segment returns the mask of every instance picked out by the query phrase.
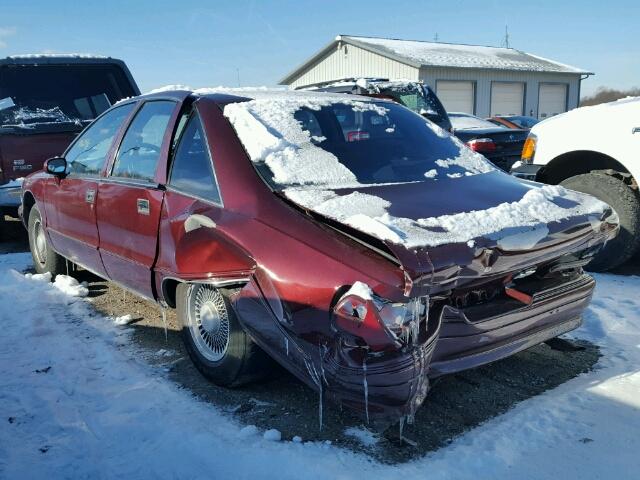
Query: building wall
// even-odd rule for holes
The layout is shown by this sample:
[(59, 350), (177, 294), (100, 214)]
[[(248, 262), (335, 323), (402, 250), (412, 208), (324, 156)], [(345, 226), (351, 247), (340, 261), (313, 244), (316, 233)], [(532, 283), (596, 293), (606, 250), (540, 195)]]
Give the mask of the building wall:
[(568, 85), (568, 94), (567, 109), (569, 110), (577, 107), (579, 102), (579, 93), (580, 75), (574, 74), (531, 72), (517, 72), (493, 70), (465, 69), (457, 68), (421, 68), (419, 79), (431, 86), (435, 92), (437, 80), (466, 80), (475, 82), (475, 115), (482, 117), (489, 117), (491, 109), (491, 83), (494, 81), (525, 82), (525, 96), (524, 115), (538, 116), (538, 92), (540, 83), (563, 83)]
[(403, 64), (352, 45), (342, 45), (318, 60), (299, 77), (289, 84), (293, 87), (305, 86), (323, 82), (352, 77), (378, 77), (394, 79), (403, 79), (417, 81), (419, 77), (419, 69)]

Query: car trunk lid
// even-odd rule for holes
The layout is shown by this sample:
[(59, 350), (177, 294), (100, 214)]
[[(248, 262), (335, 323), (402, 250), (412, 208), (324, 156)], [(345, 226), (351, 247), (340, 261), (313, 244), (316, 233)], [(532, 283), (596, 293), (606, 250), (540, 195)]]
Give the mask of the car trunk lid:
[[(502, 225), (496, 224), (494, 229), (470, 226), (469, 234), (464, 238), (454, 234), (447, 240), (447, 225), (452, 218), (461, 218), (475, 211), (495, 211), (496, 207), (509, 211), (505, 204), (517, 204), (529, 191), (539, 189), (541, 185), (525, 182), (517, 182), (505, 174), (495, 172), (489, 174), (458, 178), (447, 178), (406, 184), (371, 186), (331, 190), (344, 201), (352, 194), (364, 194), (385, 201), (387, 215), (403, 220), (410, 230), (426, 218), (442, 219), (442, 225), (427, 222), (426, 237), (422, 244), (414, 238), (399, 241), (379, 236), (376, 232), (360, 227), (352, 221), (324, 208), (300, 203), (299, 197), (288, 194), (289, 199), (325, 218), (334, 221), (332, 226), (352, 236), (354, 229), (359, 232), (358, 239), (379, 248), (382, 243), (398, 261), (405, 274), (406, 285), (405, 294), (410, 295), (432, 293), (434, 289), (450, 288), (481, 277), (498, 277), (558, 258), (577, 249), (585, 249), (603, 241), (602, 222), (611, 212), (606, 206), (601, 212), (572, 214), (557, 221), (519, 224), (517, 217)], [(573, 207), (572, 203), (563, 197), (553, 201), (563, 208)], [(496, 220), (487, 216), (488, 223)]]

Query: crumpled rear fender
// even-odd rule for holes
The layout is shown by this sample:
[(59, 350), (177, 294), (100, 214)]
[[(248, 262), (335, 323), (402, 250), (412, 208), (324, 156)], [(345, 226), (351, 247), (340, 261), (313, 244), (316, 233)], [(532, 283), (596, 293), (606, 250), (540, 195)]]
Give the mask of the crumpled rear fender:
[[(296, 332), (293, 325), (289, 323), (287, 309), (300, 311), (310, 306), (285, 304), (280, 298), (265, 298), (270, 295), (278, 295), (270, 285), (263, 286), (268, 275), (253, 276), (232, 298), (232, 303), (242, 326), (257, 343), (275, 360), (302, 381), (319, 393), (321, 402), (327, 398), (358, 411), (368, 421), (379, 424), (388, 424), (404, 417), (411, 418), (423, 401), (429, 389), (429, 365), (438, 339), (443, 311), (434, 312), (422, 326), (422, 333), (419, 341), (403, 345), (400, 349), (392, 352), (373, 352), (365, 345), (359, 344), (350, 336), (334, 329), (330, 335), (319, 332)], [(331, 311), (315, 312), (323, 315), (330, 321)]]

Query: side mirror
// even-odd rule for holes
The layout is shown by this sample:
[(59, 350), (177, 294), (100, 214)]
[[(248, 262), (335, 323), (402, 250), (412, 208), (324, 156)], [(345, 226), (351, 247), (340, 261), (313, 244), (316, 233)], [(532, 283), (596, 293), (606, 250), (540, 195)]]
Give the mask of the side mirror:
[(45, 171), (50, 174), (60, 177), (66, 175), (67, 171), (67, 163), (65, 158), (61, 157), (54, 157), (46, 160), (44, 167)]

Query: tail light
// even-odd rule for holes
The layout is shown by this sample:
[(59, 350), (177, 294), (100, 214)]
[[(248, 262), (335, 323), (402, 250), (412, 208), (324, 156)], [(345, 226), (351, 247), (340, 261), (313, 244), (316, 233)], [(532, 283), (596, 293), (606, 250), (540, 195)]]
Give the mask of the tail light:
[(496, 151), (496, 144), (492, 139), (488, 138), (480, 138), (478, 139), (474, 139), (467, 142), (467, 146), (472, 150), (479, 153), (492, 153)]
[(521, 155), (521, 159), (523, 163), (532, 163), (534, 158), (537, 144), (537, 138), (534, 134), (530, 133), (525, 142), (523, 146), (522, 154)]
[(419, 334), (419, 328), (421, 321), (427, 319), (428, 307), (428, 297), (414, 298), (405, 303), (395, 303), (384, 300), (375, 295), (366, 284), (357, 281), (348, 292), (342, 296), (333, 309), (334, 324), (338, 329), (349, 333), (360, 338), (374, 351), (379, 351), (401, 347), (401, 339), (406, 343), (417, 343)]

